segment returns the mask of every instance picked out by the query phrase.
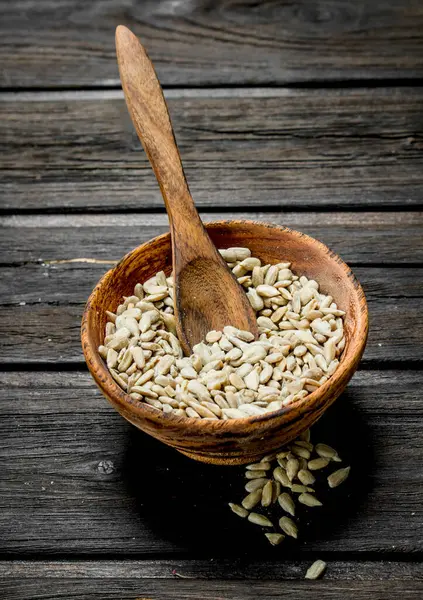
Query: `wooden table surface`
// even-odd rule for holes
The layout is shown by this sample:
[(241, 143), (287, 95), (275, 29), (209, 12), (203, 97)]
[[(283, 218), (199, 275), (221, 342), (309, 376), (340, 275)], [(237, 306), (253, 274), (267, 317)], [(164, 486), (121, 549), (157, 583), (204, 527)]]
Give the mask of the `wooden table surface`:
[[(423, 7), (421, 0), (254, 1), (216, 0), (59, 0), (0, 0), (0, 222), (0, 599), (205, 599), (419, 599), (423, 597), (423, 329), (422, 310), (423, 288)], [(363, 362), (344, 395), (315, 428), (316, 436), (334, 444), (352, 465), (351, 479), (333, 501), (312, 518), (299, 542), (272, 549), (257, 529), (232, 515), (225, 504), (242, 495), (242, 468), (204, 467), (157, 443), (124, 421), (103, 399), (87, 372), (80, 347), (79, 328), (84, 303), (97, 280), (125, 252), (169, 228), (158, 187), (130, 123), (119, 84), (114, 47), (114, 27), (121, 22), (131, 27), (146, 45), (164, 86), (191, 189), (204, 220), (251, 217), (297, 228), (325, 242), (351, 265), (365, 288), (370, 309), (370, 336)], [(304, 581), (305, 570), (318, 557), (329, 563), (325, 578), (317, 582)]]

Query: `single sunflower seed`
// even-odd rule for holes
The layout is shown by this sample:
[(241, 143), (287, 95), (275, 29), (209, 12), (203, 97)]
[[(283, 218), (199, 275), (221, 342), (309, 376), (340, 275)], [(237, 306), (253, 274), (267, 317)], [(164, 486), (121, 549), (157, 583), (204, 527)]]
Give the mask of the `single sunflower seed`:
[(298, 472), (299, 468), (299, 463), (298, 459), (294, 458), (291, 458), (287, 460), (286, 471), (288, 477), (291, 482), (296, 476)]
[(309, 450), (303, 447), (292, 445), (291, 448), (292, 453), (299, 457), (306, 459), (310, 459), (311, 454)]
[(232, 511), (233, 512), (237, 515), (243, 518), (247, 517), (249, 513), (248, 512), (245, 508), (237, 504), (232, 503), (228, 503), (228, 504)]
[(347, 467), (339, 469), (328, 476), (327, 480), (330, 488), (334, 488), (339, 486), (340, 485), (348, 478), (351, 467), (347, 465)]
[(260, 463), (256, 463), (248, 465), (247, 465), (246, 469), (249, 470), (255, 471), (258, 470), (266, 470), (270, 469), (271, 466), (269, 462), (258, 462)]
[(262, 497), (262, 489), (260, 488), (250, 493), (243, 499), (241, 504), (245, 509), (250, 510), (253, 508), (261, 501)]
[(276, 533), (265, 533), (266, 538), (267, 538), (271, 545), (275, 546), (280, 544), (285, 538), (286, 537), (282, 534)]
[(281, 494), (280, 494), (278, 498), (278, 501), (282, 509), (289, 513), (290, 515), (295, 516), (295, 505), (294, 501), (289, 493), (285, 492)]
[(315, 471), (313, 470), (318, 470), (326, 467), (329, 463), (329, 459), (320, 457), (319, 458), (313, 459), (308, 462), (308, 470)]
[(267, 478), (257, 478), (259, 479), (255, 479), (248, 481), (245, 485), (245, 490), (249, 492), (252, 492), (259, 489), (263, 489), (264, 485), (269, 481)]
[(248, 520), (253, 523), (264, 527), (272, 527), (273, 525), (271, 521), (266, 517), (263, 515), (257, 513), (251, 512), (248, 516)]
[(268, 481), (263, 488), (261, 496), (261, 505), (264, 507), (269, 507), (272, 502), (273, 492), (273, 488), (272, 481)]
[(279, 519), (279, 526), (285, 534), (294, 538), (297, 539), (298, 535), (298, 530), (297, 526), (294, 521), (290, 518), (286, 516), (284, 516)]
[(107, 365), (109, 369), (109, 370), (114, 369), (117, 365), (118, 358), (118, 354), (115, 349), (109, 348), (107, 351)]
[(318, 443), (315, 447), (315, 450), (318, 455), (323, 458), (326, 458), (330, 460), (334, 460), (334, 461), (339, 463), (340, 459), (336, 450), (331, 447), (327, 445), (322, 443)]
[(308, 569), (305, 575), (305, 578), (313, 580), (318, 579), (321, 577), (326, 569), (327, 565), (324, 561), (320, 560), (316, 560)]
[(312, 473), (307, 469), (300, 469), (298, 472), (297, 476), (301, 483), (302, 484), (306, 486), (314, 484), (316, 479)]
[(322, 504), (316, 497), (309, 493), (305, 492), (306, 493), (301, 493), (298, 498), (298, 501), (303, 504), (309, 507), (322, 506)]
[(265, 470), (252, 470), (254, 471), (247, 470), (245, 474), (245, 477), (252, 480), (261, 478), (265, 478), (267, 474)]
[(292, 484), (291, 489), (292, 492), (300, 494), (308, 492), (314, 492), (314, 489), (310, 487), (299, 484)]
[(310, 442), (311, 434), (310, 429), (307, 429), (300, 434), (299, 439), (308, 442)]

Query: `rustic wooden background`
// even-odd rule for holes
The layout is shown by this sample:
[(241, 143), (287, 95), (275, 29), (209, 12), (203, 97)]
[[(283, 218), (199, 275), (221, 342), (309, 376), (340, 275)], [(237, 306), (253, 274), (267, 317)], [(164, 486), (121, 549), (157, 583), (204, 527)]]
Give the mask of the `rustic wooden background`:
[[(422, 316), (423, 280), (423, 3), (419, 0), (86, 0), (0, 0), (0, 308), (0, 597), (4, 599), (163, 599), (168, 600), (286, 598), (406, 600), (423, 598), (423, 397), (422, 390), (423, 325)], [(310, 523), (301, 540), (273, 550), (257, 530), (229, 513), (225, 503), (241, 496), (240, 470), (199, 465), (163, 447), (122, 420), (98, 393), (84, 366), (79, 339), (80, 316), (88, 293), (105, 270), (131, 248), (168, 228), (158, 187), (130, 123), (120, 89), (114, 49), (114, 27), (121, 22), (134, 29), (147, 47), (165, 88), (190, 187), (204, 219), (253, 217), (297, 228), (324, 241), (350, 264), (365, 287), (370, 309), (370, 338), (362, 365), (345, 394), (316, 427), (316, 435), (337, 445), (353, 466), (351, 480)], [(328, 561), (327, 576), (320, 582), (305, 582), (303, 573), (316, 557)]]

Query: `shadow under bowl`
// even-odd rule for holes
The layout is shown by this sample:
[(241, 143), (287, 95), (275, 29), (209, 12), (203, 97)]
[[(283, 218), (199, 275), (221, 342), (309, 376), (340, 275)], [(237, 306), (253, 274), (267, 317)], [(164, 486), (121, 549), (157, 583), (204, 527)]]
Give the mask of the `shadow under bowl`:
[(303, 399), (272, 413), (243, 419), (215, 420), (195, 419), (166, 414), (142, 402), (133, 399), (114, 381), (98, 351), (98, 346), (103, 342), (108, 310), (114, 312), (124, 296), (132, 295), (135, 284), (146, 280), (162, 269), (169, 275), (172, 268), (170, 233), (164, 234), (136, 248), (126, 256), (100, 280), (88, 300), (83, 317), (81, 334), (83, 350), (88, 367), (100, 390), (123, 417), (140, 429), (194, 459), (208, 463), (233, 465), (254, 462), (262, 456), (283, 446), (313, 424), (343, 391), (357, 368), (365, 348), (368, 331), (368, 310), (363, 290), (349, 267), (322, 243), (300, 232), (291, 229), (260, 222), (236, 220), (232, 221), (219, 221), (204, 225), (217, 248), (246, 247), (265, 264), (285, 261), (291, 262), (294, 273), (317, 280), (321, 291), (332, 296), (338, 307), (346, 312), (344, 324), (346, 343), (338, 368), (326, 383)]

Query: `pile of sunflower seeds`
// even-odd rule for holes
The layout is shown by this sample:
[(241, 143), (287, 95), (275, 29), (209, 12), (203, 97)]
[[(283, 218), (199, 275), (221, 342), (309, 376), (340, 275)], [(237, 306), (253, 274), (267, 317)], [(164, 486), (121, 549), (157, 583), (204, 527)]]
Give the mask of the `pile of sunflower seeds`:
[(104, 343), (98, 348), (113, 378), (132, 397), (165, 412), (185, 417), (209, 419), (227, 419), (254, 416), (274, 411), (306, 396), (321, 386), (336, 371), (345, 343), (343, 324), (344, 311), (339, 309), (331, 296), (320, 293), (318, 282), (293, 273), (288, 262), (262, 265), (260, 259), (252, 257), (249, 248), (230, 248), (219, 251), (244, 289), (257, 316), (259, 339), (255, 340), (251, 333), (228, 326), (222, 331), (210, 331), (204, 341), (194, 346), (192, 355), (185, 358), (176, 335), (173, 279), (161, 271), (147, 281), (136, 285), (132, 296), (126, 297), (114, 313), (108, 312)]
[[(310, 440), (310, 430), (307, 430), (281, 452), (263, 457), (260, 462), (247, 465), (245, 474), (246, 480), (245, 489), (248, 493), (240, 504), (229, 503), (229, 507), (237, 515), (265, 528), (272, 528), (274, 531), (265, 531), (265, 536), (272, 545), (278, 545), (288, 536), (297, 539), (299, 531), (297, 514), (298, 503), (310, 508), (323, 506), (314, 489), (325, 479), (330, 489), (342, 484), (348, 477), (350, 470), (349, 466), (333, 470), (333, 463), (343, 462), (336, 450), (326, 444), (320, 443), (313, 445)], [(283, 510), (277, 528), (269, 516), (269, 509), (274, 505)], [(265, 514), (257, 512), (258, 505), (265, 509)]]

